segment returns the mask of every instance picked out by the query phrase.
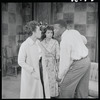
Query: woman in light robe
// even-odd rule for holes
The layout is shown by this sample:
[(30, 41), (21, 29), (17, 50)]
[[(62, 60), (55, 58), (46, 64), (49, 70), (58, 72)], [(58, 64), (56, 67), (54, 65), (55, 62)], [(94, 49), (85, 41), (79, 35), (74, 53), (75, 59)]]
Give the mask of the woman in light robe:
[[(45, 97), (43, 97), (43, 87), (41, 82), (40, 73), (39, 62), (40, 56), (44, 56), (41, 54), (43, 54), (40, 47), (39, 48), (39, 43), (40, 41), (36, 38), (40, 38), (41, 36), (41, 34), (40, 27), (39, 27), (37, 22), (35, 21), (30, 21), (30, 23), (29, 21), (25, 27), (25, 29), (28, 33), (32, 34), (21, 44), (21, 46), (19, 50), (18, 59), (18, 63), (21, 67), (22, 68), (21, 71), (21, 81), (20, 94), (20, 98), (24, 99), (28, 99), (41, 98), (41, 99)], [(45, 96), (46, 96), (45, 98), (50, 98), (49, 87), (48, 82), (48, 78), (47, 73), (45, 69), (45, 66), (43, 69), (43, 74), (44, 72), (45, 76), (43, 80), (44, 80), (45, 87), (44, 87), (46, 91)]]

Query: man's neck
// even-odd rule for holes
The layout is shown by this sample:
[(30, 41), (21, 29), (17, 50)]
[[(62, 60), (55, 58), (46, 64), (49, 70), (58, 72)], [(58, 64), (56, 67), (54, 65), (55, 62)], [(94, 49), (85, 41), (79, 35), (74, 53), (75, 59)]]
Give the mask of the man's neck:
[(62, 35), (67, 29), (63, 29), (62, 32), (61, 37)]

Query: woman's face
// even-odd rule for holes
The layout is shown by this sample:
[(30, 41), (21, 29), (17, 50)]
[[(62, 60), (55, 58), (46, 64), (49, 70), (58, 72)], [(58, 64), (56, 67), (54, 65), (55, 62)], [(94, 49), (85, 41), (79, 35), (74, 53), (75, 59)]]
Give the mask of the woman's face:
[(51, 39), (53, 35), (53, 31), (51, 30), (47, 30), (45, 34), (47, 36), (45, 37)]
[(37, 38), (41, 38), (41, 31), (39, 26), (37, 26), (36, 31), (36, 36)]

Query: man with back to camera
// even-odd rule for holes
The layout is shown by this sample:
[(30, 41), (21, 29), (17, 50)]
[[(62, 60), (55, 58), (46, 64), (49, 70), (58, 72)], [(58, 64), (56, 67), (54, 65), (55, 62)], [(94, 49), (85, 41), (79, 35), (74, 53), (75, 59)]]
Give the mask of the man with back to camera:
[(63, 20), (59, 20), (54, 23), (54, 31), (56, 36), (61, 35), (60, 50), (60, 54), (59, 71), (57, 80), (60, 84), (60, 93), (59, 98), (87, 98), (88, 96), (88, 89), (89, 81), (90, 65), (90, 58), (88, 56), (88, 48), (84, 45), (87, 44), (87, 38), (86, 40), (85, 36), (81, 35), (77, 30), (71, 29), (70, 30), (66, 29), (67, 25), (65, 21)]

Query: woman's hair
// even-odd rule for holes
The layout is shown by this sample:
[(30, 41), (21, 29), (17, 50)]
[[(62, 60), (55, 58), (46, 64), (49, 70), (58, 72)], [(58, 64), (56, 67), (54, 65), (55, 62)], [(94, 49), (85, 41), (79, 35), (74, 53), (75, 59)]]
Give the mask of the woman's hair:
[(23, 28), (23, 32), (24, 32), (29, 35), (31, 35), (33, 34), (31, 33), (36, 31), (36, 27), (39, 26), (38, 22), (37, 22), (33, 20), (33, 21), (28, 22)]
[(45, 28), (44, 29), (42, 33), (41, 40), (45, 39), (46, 38), (46, 34), (47, 30), (51, 30), (53, 34), (52, 37), (53, 39), (54, 37), (53, 38), (54, 34), (54, 27), (51, 25), (50, 25)]

